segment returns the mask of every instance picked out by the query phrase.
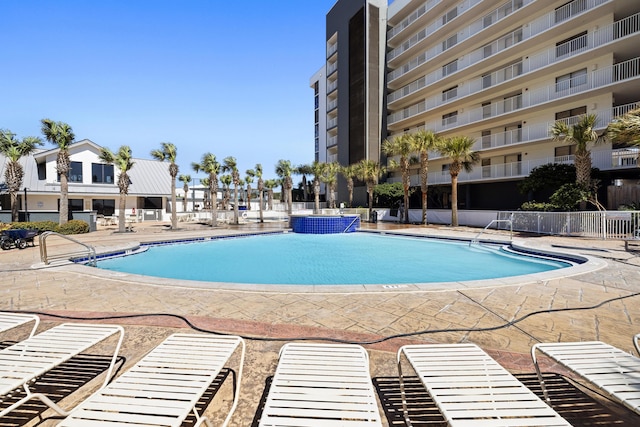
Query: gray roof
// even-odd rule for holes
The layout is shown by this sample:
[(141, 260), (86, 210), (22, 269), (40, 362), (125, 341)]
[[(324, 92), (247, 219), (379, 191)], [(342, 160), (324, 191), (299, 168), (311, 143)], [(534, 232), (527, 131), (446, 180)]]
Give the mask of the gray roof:
[[(169, 163), (156, 160), (142, 159), (134, 159), (134, 165), (128, 173), (131, 181), (129, 189), (129, 195), (136, 196), (164, 196), (169, 197), (171, 193), (171, 179), (169, 173)], [(37, 161), (42, 162), (48, 154), (56, 153), (57, 149), (54, 150), (38, 150), (32, 155), (21, 158), (20, 162), (24, 168), (25, 174), (23, 181), (23, 188), (28, 188), (29, 192), (47, 194), (60, 193), (59, 183), (53, 183), (38, 179), (38, 172)], [(69, 183), (69, 194), (106, 195), (119, 195), (117, 184), (83, 184)], [(0, 192), (6, 192), (4, 172), (8, 159), (0, 153)], [(100, 147), (88, 140), (83, 140), (75, 144), (86, 144), (94, 149)]]

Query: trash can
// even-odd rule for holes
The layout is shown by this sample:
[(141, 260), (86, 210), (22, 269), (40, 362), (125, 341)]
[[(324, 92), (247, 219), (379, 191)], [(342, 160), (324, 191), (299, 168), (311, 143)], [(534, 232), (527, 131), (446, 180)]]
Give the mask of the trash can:
[(377, 218), (378, 214), (377, 211), (373, 210), (371, 216), (371, 222), (373, 223), (377, 223)]

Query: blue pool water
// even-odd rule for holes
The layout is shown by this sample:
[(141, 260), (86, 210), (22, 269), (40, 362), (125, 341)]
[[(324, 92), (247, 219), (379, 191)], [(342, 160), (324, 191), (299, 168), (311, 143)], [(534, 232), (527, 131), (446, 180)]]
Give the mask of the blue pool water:
[(169, 278), (214, 282), (269, 284), (391, 284), (465, 281), (531, 274), (570, 266), (565, 262), (515, 255), (505, 251), (491, 250), (466, 243), (365, 233), (325, 234), (307, 234), (285, 233), (151, 247), (144, 253), (99, 261), (97, 267), (121, 272)]

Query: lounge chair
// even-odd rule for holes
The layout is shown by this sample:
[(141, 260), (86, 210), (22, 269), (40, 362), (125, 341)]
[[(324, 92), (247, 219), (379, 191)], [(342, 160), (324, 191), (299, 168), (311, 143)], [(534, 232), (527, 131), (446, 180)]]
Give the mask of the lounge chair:
[(481, 426), (485, 427), (504, 426), (570, 426), (570, 424), (480, 348), (473, 344), (427, 344), (402, 346), (399, 350), (397, 357), (404, 414), (407, 425), (411, 425), (406, 404), (401, 359), (403, 354), (433, 399), (450, 426)]
[(30, 400), (38, 399), (62, 415), (68, 413), (45, 395), (40, 393), (32, 393), (29, 387), (30, 383), (35, 382), (37, 378), (82, 352), (114, 335), (119, 334), (119, 338), (114, 351), (112, 359), (105, 378), (105, 385), (111, 375), (124, 334), (122, 327), (113, 325), (85, 324), (77, 324), (70, 323), (59, 325), (40, 333), (0, 351), (0, 397), (11, 394), (15, 390), (22, 388), (25, 393), (23, 397), (0, 412), (0, 418)]
[(356, 345), (303, 344), (290, 343), (284, 345), (281, 350), (277, 368), (268, 394), (259, 426), (316, 426), (321, 427), (346, 426), (382, 426), (376, 398), (370, 376), (368, 354), (363, 347)]
[[(535, 344), (531, 350), (532, 359), (546, 399), (550, 400), (544, 383), (536, 356), (536, 350), (600, 389), (613, 400), (618, 402), (640, 415), (640, 358), (634, 356), (608, 344), (598, 341), (582, 342), (548, 343)], [(638, 334), (633, 341), (637, 349), (638, 343)]]
[(38, 326), (40, 321), (39, 317), (35, 315), (27, 314), (4, 312), (0, 312), (0, 332), (5, 332), (17, 327), (24, 325), (32, 321), (35, 322), (30, 332), (29, 337), (33, 336)]
[(222, 426), (227, 425), (237, 405), (243, 366), (245, 349), (244, 341), (240, 337), (177, 333), (170, 336), (146, 355), (132, 367), (104, 388), (100, 389), (79, 405), (58, 425), (83, 427), (90, 426), (180, 426), (185, 418), (193, 411), (197, 420), (196, 425), (211, 425), (208, 419), (200, 415), (195, 408), (196, 404), (237, 349), (241, 347), (238, 373), (234, 391), (234, 398), (232, 406)]

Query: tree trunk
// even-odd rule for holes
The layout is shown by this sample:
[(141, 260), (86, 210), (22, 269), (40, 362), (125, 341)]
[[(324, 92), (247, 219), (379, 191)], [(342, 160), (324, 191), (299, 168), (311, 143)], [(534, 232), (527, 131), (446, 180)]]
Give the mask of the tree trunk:
[(453, 227), (458, 227), (458, 210), (457, 206), (458, 202), (457, 188), (458, 182), (458, 175), (451, 175), (452, 191), (451, 203), (452, 213), (452, 218), (451, 222)]
[(60, 174), (60, 207), (59, 205), (60, 212), (59, 221), (59, 225), (65, 225), (68, 221), (68, 178), (66, 174)]
[(121, 193), (119, 199), (118, 223), (118, 232), (123, 234), (126, 230), (126, 221), (125, 214), (126, 204), (126, 200), (125, 195)]

